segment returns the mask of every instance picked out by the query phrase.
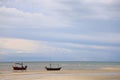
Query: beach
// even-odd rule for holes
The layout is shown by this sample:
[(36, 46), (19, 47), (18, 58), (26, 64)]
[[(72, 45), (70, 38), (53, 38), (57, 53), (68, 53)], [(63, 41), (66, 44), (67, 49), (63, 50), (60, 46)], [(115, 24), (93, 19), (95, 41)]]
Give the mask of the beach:
[(64, 62), (66, 61), (62, 62), (58, 62), (57, 60), (57, 62), (50, 62), (51, 63), (52, 63), (52, 67), (57, 67), (56, 63), (57, 64), (63, 68), (59, 71), (47, 71), (45, 68), (45, 66), (49, 66), (49, 62), (28, 62), (24, 62), (24, 64), (28, 66), (27, 70), (25, 71), (17, 70), (13, 70), (11, 66), (15, 64), (12, 62), (1, 62), (0, 65), (0, 80), (120, 80), (120, 63), (118, 62), (79, 62), (81, 61), (75, 62), (70, 61)]
[(120, 69), (119, 69), (105, 68), (107, 69), (95, 70), (66, 70), (56, 71), (52, 71), (40, 70), (38, 71), (39, 70), (34, 71), (36, 70), (32, 71), (14, 71), (10, 72), (0, 73), (0, 80), (120, 80)]
[(120, 0), (0, 0), (0, 80), (120, 80)]

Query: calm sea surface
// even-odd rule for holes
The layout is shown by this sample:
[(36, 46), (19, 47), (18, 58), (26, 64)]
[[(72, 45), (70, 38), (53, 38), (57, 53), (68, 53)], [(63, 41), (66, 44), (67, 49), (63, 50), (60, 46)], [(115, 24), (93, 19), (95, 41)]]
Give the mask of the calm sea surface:
[[(60, 61), (62, 62), (58, 61), (54, 61), (54, 62), (24, 62), (24, 64), (28, 66), (28, 70), (45, 70), (44, 66), (45, 68), (45, 66), (49, 66), (50, 63), (51, 63), (53, 67), (57, 67), (59, 63), (59, 66), (62, 66), (62, 69), (65, 70), (87, 70), (85, 69), (90, 70), (100, 69), (109, 68), (120, 68), (120, 62), (87, 62), (73, 61)], [(14, 65), (14, 62), (0, 62), (0, 71), (12, 71), (12, 65)]]

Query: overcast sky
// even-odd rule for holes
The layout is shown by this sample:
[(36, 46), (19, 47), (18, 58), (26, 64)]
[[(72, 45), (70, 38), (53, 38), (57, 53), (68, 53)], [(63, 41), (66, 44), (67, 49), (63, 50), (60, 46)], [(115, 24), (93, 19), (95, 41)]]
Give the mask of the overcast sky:
[(0, 0), (0, 61), (47, 61), (51, 60), (58, 61), (120, 61), (120, 0)]

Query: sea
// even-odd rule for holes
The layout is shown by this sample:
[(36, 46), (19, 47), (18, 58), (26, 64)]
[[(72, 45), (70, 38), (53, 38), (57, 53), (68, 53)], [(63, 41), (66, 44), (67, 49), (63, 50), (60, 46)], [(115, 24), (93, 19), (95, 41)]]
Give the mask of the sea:
[[(58, 66), (62, 67), (62, 70), (94, 70), (105, 69), (109, 68), (108, 69), (110, 68), (113, 69), (111, 68), (116, 69), (114, 68), (120, 69), (120, 62), (102, 62), (88, 61), (35, 61), (37, 62), (33, 61), (34, 62), (30, 61), (32, 62), (23, 62), (25, 66), (26, 64), (28, 66), (27, 70), (29, 71), (36, 70), (45, 70), (45, 66), (49, 66), (49, 64), (52, 64), (52, 67), (58, 67)], [(12, 72), (13, 71), (12, 66), (17, 62), (0, 62), (0, 73), (3, 72)]]

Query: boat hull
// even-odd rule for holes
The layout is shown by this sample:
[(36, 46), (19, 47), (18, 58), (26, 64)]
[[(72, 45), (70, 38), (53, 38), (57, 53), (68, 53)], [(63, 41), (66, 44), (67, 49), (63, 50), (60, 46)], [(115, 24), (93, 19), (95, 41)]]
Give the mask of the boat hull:
[(19, 67), (13, 66), (13, 70), (26, 70), (27, 68), (27, 66), (23, 67)]
[(45, 66), (46, 70), (51, 71), (56, 71), (61, 70), (61, 67), (55, 68), (46, 67)]

